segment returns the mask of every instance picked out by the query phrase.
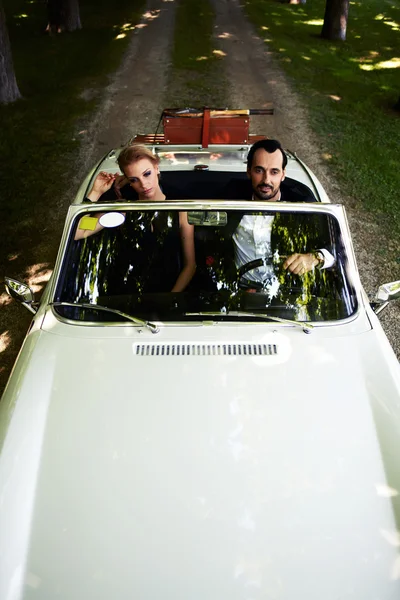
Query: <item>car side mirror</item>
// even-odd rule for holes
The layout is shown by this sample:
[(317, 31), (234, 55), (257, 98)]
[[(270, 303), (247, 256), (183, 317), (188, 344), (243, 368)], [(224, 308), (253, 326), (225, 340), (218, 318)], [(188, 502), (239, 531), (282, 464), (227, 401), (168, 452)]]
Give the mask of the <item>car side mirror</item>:
[(34, 294), (30, 287), (24, 283), (6, 276), (5, 279), (5, 285), (6, 291), (12, 298), (17, 300), (21, 302), (28, 310), (34, 314), (37, 312), (34, 299)]
[(374, 300), (371, 305), (376, 314), (378, 314), (387, 306), (390, 301), (400, 299), (400, 281), (396, 281), (394, 282), (387, 283), (380, 286)]

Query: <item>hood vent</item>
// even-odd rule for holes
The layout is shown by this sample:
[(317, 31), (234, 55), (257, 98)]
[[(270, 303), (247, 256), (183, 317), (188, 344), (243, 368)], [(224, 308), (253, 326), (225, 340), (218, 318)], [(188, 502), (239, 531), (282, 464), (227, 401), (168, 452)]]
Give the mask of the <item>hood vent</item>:
[(139, 356), (227, 356), (254, 356), (277, 355), (277, 346), (274, 344), (164, 344), (137, 344), (135, 350), (135, 354)]

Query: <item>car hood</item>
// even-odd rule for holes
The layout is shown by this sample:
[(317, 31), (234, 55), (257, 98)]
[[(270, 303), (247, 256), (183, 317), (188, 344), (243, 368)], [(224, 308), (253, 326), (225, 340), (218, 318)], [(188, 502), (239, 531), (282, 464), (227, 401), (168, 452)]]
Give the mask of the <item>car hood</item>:
[(7, 600), (24, 598), (105, 600), (170, 598), (211, 599), (367, 599), (398, 600), (400, 594), (399, 471), (393, 448), (400, 448), (399, 390), (387, 366), (376, 357), (374, 332), (346, 338), (324, 339), (323, 334), (306, 335), (299, 329), (289, 335), (279, 333), (255, 340), (254, 336), (209, 355), (204, 348), (219, 346), (210, 338), (201, 344), (187, 343), (184, 355), (171, 334), (148, 335), (140, 346), (131, 338), (78, 340), (41, 332), (29, 337), (22, 351), (33, 355), (26, 372), (16, 372), (11, 387), (20, 398), (15, 412), (9, 389), (4, 400), (10, 424), (1, 455), (1, 598)]

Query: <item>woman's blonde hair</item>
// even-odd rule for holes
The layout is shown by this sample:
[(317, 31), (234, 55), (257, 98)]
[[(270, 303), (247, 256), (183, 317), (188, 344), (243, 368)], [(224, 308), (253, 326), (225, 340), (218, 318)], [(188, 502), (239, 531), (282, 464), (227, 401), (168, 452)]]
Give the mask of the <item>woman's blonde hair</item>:
[(121, 171), (125, 174), (125, 168), (131, 164), (136, 162), (144, 158), (148, 159), (152, 162), (154, 166), (158, 165), (160, 161), (160, 158), (152, 153), (150, 149), (143, 145), (139, 144), (134, 144), (124, 148), (121, 152), (118, 157), (118, 164)]

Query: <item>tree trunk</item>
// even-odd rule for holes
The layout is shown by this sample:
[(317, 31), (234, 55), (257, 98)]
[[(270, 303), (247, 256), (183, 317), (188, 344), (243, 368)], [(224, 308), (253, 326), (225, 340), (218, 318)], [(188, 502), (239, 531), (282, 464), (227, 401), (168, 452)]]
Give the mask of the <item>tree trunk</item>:
[(400, 95), (399, 97), (396, 104), (395, 104), (393, 108), (397, 111), (400, 111)]
[(50, 33), (59, 33), (62, 31), (64, 19), (64, 13), (63, 0), (47, 0), (47, 5), (48, 23), (46, 31)]
[(47, 31), (50, 33), (60, 33), (63, 31), (72, 32), (78, 29), (81, 29), (79, 6), (78, 0), (47, 0), (48, 22)]
[(5, 14), (1, 2), (0, 3), (0, 103), (4, 104), (13, 102), (21, 97), (16, 81), (13, 65), (10, 45), (8, 33), (6, 25)]
[(323, 38), (331, 40), (337, 40), (346, 41), (346, 34), (349, 5), (349, 0), (326, 0), (326, 5), (324, 18), (324, 22), (321, 34)]
[(78, 29), (81, 29), (80, 13), (78, 0), (64, 0), (65, 14), (64, 29), (69, 32), (72, 32)]

